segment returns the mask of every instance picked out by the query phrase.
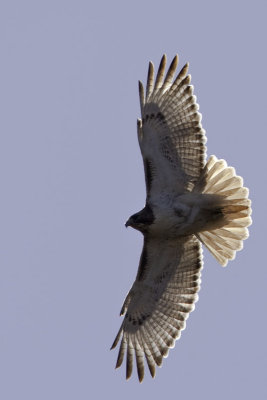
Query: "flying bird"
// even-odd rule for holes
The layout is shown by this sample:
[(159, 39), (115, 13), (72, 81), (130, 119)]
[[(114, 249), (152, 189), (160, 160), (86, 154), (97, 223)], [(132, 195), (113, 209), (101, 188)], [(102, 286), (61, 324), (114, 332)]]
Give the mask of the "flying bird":
[(166, 55), (163, 55), (157, 74), (154, 80), (154, 66), (150, 61), (149, 65), (146, 92), (141, 82), (139, 82), (141, 117), (137, 122), (138, 139), (143, 159), (146, 187), (146, 203), (143, 209), (129, 218), (125, 225), (138, 230), (143, 234), (143, 247), (136, 278), (124, 302), (120, 315), (125, 316), (111, 349), (115, 348), (120, 340), (120, 345), (116, 367), (120, 367), (126, 353), (126, 379), (131, 377), (135, 357), (139, 382), (144, 379), (144, 358), (147, 363), (151, 376), (155, 376), (156, 366), (161, 366), (163, 360), (180, 336), (190, 312), (194, 309), (198, 296), (202, 265), (202, 244), (206, 246), (211, 253), (222, 266), (226, 266), (228, 261), (234, 259), (237, 251), (242, 249), (244, 239), (249, 236), (247, 227), (251, 224), (251, 202), (248, 198), (248, 189), (243, 186), (243, 179), (236, 175), (234, 167), (229, 167), (225, 161), (212, 156), (206, 161), (206, 136), (201, 124), (201, 117), (188, 73), (188, 64), (185, 65), (174, 80), (179, 57), (175, 56), (166, 74)]

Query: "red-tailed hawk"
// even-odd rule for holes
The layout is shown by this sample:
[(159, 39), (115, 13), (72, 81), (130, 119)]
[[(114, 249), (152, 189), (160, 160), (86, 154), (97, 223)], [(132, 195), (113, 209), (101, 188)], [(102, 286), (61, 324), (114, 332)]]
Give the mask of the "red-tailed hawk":
[(126, 378), (131, 377), (135, 357), (139, 381), (144, 379), (144, 356), (153, 378), (156, 365), (160, 366), (184, 328), (189, 314), (198, 298), (202, 265), (202, 243), (206, 246), (220, 264), (224, 266), (235, 257), (235, 253), (242, 248), (242, 241), (248, 237), (247, 227), (251, 224), (251, 203), (248, 197), (248, 189), (244, 187), (242, 178), (236, 175), (234, 168), (228, 167), (225, 161), (212, 156), (206, 161), (205, 133), (201, 125), (201, 118), (190, 81), (187, 63), (173, 81), (179, 57), (175, 56), (165, 77), (166, 56), (163, 55), (155, 81), (153, 63), (149, 64), (146, 94), (140, 81), (139, 88), (142, 119), (137, 122), (138, 138), (144, 164), (147, 195), (144, 209), (130, 217), (126, 224), (142, 232), (144, 239), (143, 247), (136, 279), (125, 300), (121, 312), (125, 317), (113, 344), (112, 349), (121, 341), (116, 367), (120, 367), (126, 352)]

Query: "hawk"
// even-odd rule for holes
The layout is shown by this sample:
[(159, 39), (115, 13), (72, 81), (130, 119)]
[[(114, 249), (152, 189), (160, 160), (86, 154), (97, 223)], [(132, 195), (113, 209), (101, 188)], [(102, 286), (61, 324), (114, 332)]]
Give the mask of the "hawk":
[(226, 267), (227, 261), (235, 258), (236, 251), (241, 250), (244, 241), (248, 236), (248, 227), (251, 223), (251, 202), (248, 198), (248, 189), (244, 187), (242, 178), (236, 175), (234, 168), (228, 166), (225, 161), (212, 156), (206, 161), (205, 133), (201, 124), (201, 118), (188, 74), (188, 63), (183, 67), (175, 79), (174, 78), (179, 58), (176, 54), (165, 76), (166, 55), (163, 55), (155, 80), (153, 63), (149, 63), (146, 93), (141, 82), (139, 82), (141, 117), (137, 122), (138, 139), (143, 159), (146, 185), (146, 203), (143, 209), (129, 218), (125, 225), (138, 230), (144, 235), (143, 249), (136, 278), (124, 302), (120, 315), (125, 316), (111, 349), (115, 348), (121, 339), (116, 367), (120, 367), (126, 354), (126, 379), (131, 377), (135, 357), (139, 382), (144, 379), (144, 359), (146, 359), (151, 376), (155, 376), (156, 366), (161, 366), (163, 357), (167, 357), (169, 349), (174, 346), (186, 324), (186, 320), (193, 309), (198, 298), (202, 265), (202, 244), (206, 246), (220, 264)]

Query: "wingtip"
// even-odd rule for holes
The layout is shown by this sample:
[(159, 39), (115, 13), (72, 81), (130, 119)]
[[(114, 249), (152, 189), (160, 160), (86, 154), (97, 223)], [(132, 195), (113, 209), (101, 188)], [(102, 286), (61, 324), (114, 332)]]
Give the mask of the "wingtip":
[(154, 365), (149, 362), (148, 363), (149, 371), (152, 378), (154, 379), (156, 375), (156, 370), (155, 365)]
[(154, 78), (154, 63), (151, 61), (149, 61), (148, 76), (151, 80)]
[(166, 63), (167, 59), (167, 55), (164, 53), (162, 57), (162, 61), (165, 61)]
[(118, 332), (112, 345), (110, 349), (111, 350), (113, 350), (117, 345), (122, 335), (123, 328), (123, 324), (122, 324)]
[(145, 100), (144, 89), (142, 82), (139, 79), (138, 84), (139, 93), (140, 103), (141, 111), (142, 113), (142, 108), (143, 110)]
[(152, 61), (149, 61), (148, 73), (147, 78), (146, 96), (146, 100), (148, 99), (153, 90), (154, 82), (154, 63), (153, 65)]
[(162, 58), (161, 59), (157, 74), (155, 84), (155, 90), (157, 91), (162, 85), (163, 80), (164, 76), (165, 68), (166, 68), (167, 58), (166, 54), (163, 54)]
[(149, 67), (150, 69), (154, 69), (154, 64), (150, 59), (149, 63)]
[(182, 76), (186, 76), (187, 73), (189, 68), (189, 62), (187, 62), (183, 67), (180, 72), (180, 73)]
[(114, 349), (116, 346), (115, 341), (114, 341), (110, 348), (110, 351)]
[(177, 54), (175, 54), (174, 59), (173, 57), (172, 63), (176, 65), (177, 67), (179, 59), (179, 55)]
[(127, 381), (131, 378), (132, 374), (132, 364), (129, 365), (127, 362), (126, 367), (126, 379)]

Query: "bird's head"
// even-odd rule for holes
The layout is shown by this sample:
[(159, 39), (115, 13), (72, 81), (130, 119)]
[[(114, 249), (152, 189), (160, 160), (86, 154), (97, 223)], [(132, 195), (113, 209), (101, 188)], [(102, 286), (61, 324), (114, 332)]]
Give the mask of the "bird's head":
[(129, 218), (125, 224), (126, 227), (130, 226), (133, 228), (138, 230), (142, 232), (145, 232), (149, 226), (150, 225), (152, 224), (154, 220), (154, 216), (151, 208), (147, 204), (144, 209), (139, 212), (134, 214)]
[(142, 218), (141, 219), (139, 213), (135, 213), (137, 214), (133, 214), (127, 221), (126, 220), (125, 227), (129, 227), (129, 226), (135, 229), (141, 230), (138, 227), (142, 225), (143, 225)]

